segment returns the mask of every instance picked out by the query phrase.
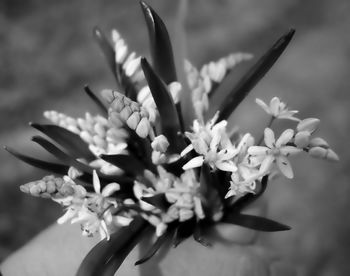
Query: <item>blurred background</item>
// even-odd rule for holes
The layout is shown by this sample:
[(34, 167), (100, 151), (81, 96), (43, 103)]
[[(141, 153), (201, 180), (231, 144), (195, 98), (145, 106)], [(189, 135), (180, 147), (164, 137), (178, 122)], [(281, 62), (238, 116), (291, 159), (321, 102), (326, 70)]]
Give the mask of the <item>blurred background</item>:
[[(341, 158), (341, 163), (333, 164), (303, 156), (292, 160), (296, 177), (291, 181), (279, 178), (271, 184), (266, 194), (269, 203), (269, 216), (293, 227), (292, 231), (276, 234), (263, 234), (262, 241), (279, 250), (283, 256), (302, 268), (303, 275), (350, 275), (350, 265), (348, 261), (350, 254), (350, 171), (350, 149), (347, 143), (350, 133), (349, 119), (350, 115), (350, 61), (350, 5), (348, 0), (327, 1), (323, 0), (220, 0), (213, 1), (189, 0), (189, 16), (186, 23), (188, 58), (197, 66), (235, 51), (244, 51), (259, 56), (272, 44), (275, 39), (291, 27), (296, 28), (297, 33), (283, 56), (232, 116), (232, 124), (239, 124), (242, 131), (260, 135), (268, 119), (254, 101), (257, 96), (268, 102), (275, 95), (280, 97), (294, 109), (300, 110), (299, 118), (318, 117), (322, 123), (317, 133), (326, 139)], [(35, 132), (27, 125), (29, 121), (43, 122), (42, 111), (54, 109), (75, 116), (82, 116), (86, 110), (96, 111), (81, 89), (87, 82), (95, 91), (114, 87), (113, 78), (91, 36), (93, 26), (98, 25), (108, 33), (113, 27), (119, 30), (132, 48), (142, 55), (149, 56), (146, 26), (137, 1), (125, 0), (78, 0), (72, 1), (0, 0), (0, 145), (8, 145), (22, 152), (39, 156), (38, 148), (28, 140)], [(45, 173), (16, 160), (5, 151), (0, 150), (0, 261), (44, 228), (55, 221), (62, 213), (61, 208), (52, 202), (27, 196), (18, 191), (19, 185), (42, 177)], [(176, 1), (148, 0), (172, 31), (175, 19)], [(282, 123), (275, 126), (281, 129), (288, 126)]]

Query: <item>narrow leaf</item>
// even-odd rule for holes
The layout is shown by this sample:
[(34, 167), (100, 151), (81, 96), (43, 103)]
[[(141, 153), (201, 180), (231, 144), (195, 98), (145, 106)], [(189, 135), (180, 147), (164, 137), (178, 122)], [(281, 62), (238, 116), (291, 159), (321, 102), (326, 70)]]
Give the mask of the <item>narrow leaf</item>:
[(165, 211), (170, 207), (170, 203), (167, 201), (164, 193), (160, 193), (150, 197), (142, 197), (141, 200), (150, 204), (158, 208), (163, 211)]
[(67, 150), (71, 156), (77, 159), (79, 158), (83, 158), (90, 162), (96, 158), (89, 149), (88, 145), (80, 138), (80, 136), (66, 129), (56, 125), (46, 124), (47, 125), (32, 123), (30, 125), (43, 133)]
[(136, 175), (143, 174), (143, 171), (146, 169), (144, 165), (138, 160), (132, 156), (130, 155), (118, 154), (114, 154), (116, 155), (101, 155), (100, 158), (120, 168), (124, 171), (130, 174)]
[(76, 276), (89, 276), (102, 275), (100, 274), (104, 269), (105, 264), (114, 256), (116, 260), (118, 255), (118, 251), (122, 253), (117, 264), (112, 267), (117, 269), (121, 264), (127, 255), (125, 249), (134, 241), (136, 237), (142, 234), (145, 229), (147, 225), (145, 221), (142, 218), (138, 217), (133, 220), (129, 226), (123, 227), (118, 231), (112, 234), (109, 241), (105, 239), (98, 243), (87, 255), (82, 262), (77, 272)]
[(108, 114), (108, 110), (104, 104), (95, 94), (89, 87), (90, 86), (86, 85), (84, 86), (84, 90), (88, 96), (92, 99), (99, 108), (101, 110), (102, 114), (107, 116)]
[(173, 242), (173, 246), (176, 247), (183, 241), (187, 238), (191, 236), (194, 232), (196, 225), (196, 220), (193, 216), (193, 218), (180, 223), (178, 227), (176, 228), (174, 237)]
[[(270, 69), (274, 64), (283, 52), (291, 40), (296, 30), (292, 29), (278, 39), (273, 45), (256, 63), (239, 81), (232, 89), (229, 96), (225, 98), (221, 105), (219, 109), (220, 112), (218, 121), (220, 121), (228, 118), (235, 109), (248, 94)], [(223, 94), (227, 87), (227, 85), (223, 86), (224, 82), (222, 85), (218, 87), (216, 92), (219, 96)]]
[[(60, 149), (56, 146), (44, 138), (39, 136), (33, 136), (32, 141), (36, 142), (54, 156), (63, 162), (69, 165), (70, 166), (72, 166), (81, 171), (92, 175), (93, 169), (93, 168), (85, 164), (80, 162), (67, 154)], [(123, 184), (128, 183), (131, 181), (127, 177), (114, 175), (105, 175), (98, 170), (96, 171), (100, 179), (100, 180), (112, 182), (117, 182), (122, 185)]]
[(203, 226), (203, 225), (200, 220), (196, 226), (193, 235), (194, 240), (201, 244), (202, 245), (206, 247), (210, 247), (212, 246), (210, 242), (206, 240), (203, 236), (202, 230)]
[(148, 29), (150, 42), (150, 46), (153, 64), (155, 71), (166, 84), (170, 83), (177, 80), (176, 73), (174, 58), (171, 44), (170, 39), (168, 32), (164, 23), (155, 11), (149, 6), (145, 2), (141, 1), (140, 3), (146, 22)]
[(117, 81), (117, 84), (120, 86), (117, 75), (116, 74), (116, 69), (115, 52), (112, 46), (102, 31), (97, 27), (96, 26), (93, 30), (93, 36), (96, 41), (101, 49), (110, 68)]
[(69, 167), (69, 166), (64, 165), (45, 161), (38, 159), (25, 155), (22, 154), (18, 152), (13, 149), (6, 147), (4, 147), (6, 151), (13, 155), (17, 158), (24, 162), (37, 168), (52, 172), (61, 175), (66, 175), (68, 171)]
[(242, 226), (248, 228), (256, 230), (268, 232), (283, 231), (289, 230), (292, 229), (288, 226), (272, 220), (265, 218), (257, 216), (244, 214), (237, 214), (233, 213), (226, 216), (225, 217), (222, 221), (223, 222), (229, 223)]
[(145, 58), (141, 58), (141, 65), (144, 73), (160, 115), (160, 120), (162, 131), (169, 141), (170, 145), (168, 150), (172, 153), (180, 153), (185, 146), (183, 138), (179, 134), (181, 130), (179, 119), (175, 105), (171, 96), (164, 82), (159, 78)]
[(175, 64), (178, 80), (182, 84), (181, 96), (180, 94), (181, 99), (179, 104), (177, 104), (178, 113), (183, 115), (180, 118), (181, 122), (180, 122), (183, 129), (188, 131), (192, 125), (195, 117), (194, 109), (192, 99), (192, 94), (190, 88), (188, 84), (187, 75), (185, 71), (184, 61), (187, 57), (187, 44), (185, 27), (186, 19), (188, 15), (188, 0), (179, 0), (178, 3), (178, 8), (175, 23), (173, 35), (174, 54), (175, 60)]
[(216, 214), (222, 213), (223, 204), (216, 186), (217, 182), (213, 179), (213, 175), (210, 171), (210, 169), (208, 165), (207, 164), (203, 164), (201, 168), (200, 177), (200, 186), (199, 191), (202, 196), (202, 201), (203, 207), (207, 217), (211, 218), (213, 219)]
[(146, 262), (153, 257), (164, 243), (169, 238), (172, 233), (173, 235), (173, 231), (169, 232), (167, 232), (161, 236), (157, 238), (157, 239), (154, 243), (145, 254), (141, 259), (136, 262), (135, 261), (135, 265), (139, 265)]

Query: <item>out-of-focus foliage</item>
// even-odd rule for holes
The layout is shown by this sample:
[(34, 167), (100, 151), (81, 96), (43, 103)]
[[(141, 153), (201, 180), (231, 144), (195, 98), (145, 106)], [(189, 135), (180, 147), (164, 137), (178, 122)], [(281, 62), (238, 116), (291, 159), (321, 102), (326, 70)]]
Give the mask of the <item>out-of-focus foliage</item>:
[[(255, 106), (255, 96), (268, 101), (274, 95), (279, 96), (306, 117), (314, 114), (322, 120), (320, 132), (340, 155), (341, 163), (331, 166), (322, 162), (298, 159), (292, 161), (298, 176), (291, 183), (281, 178), (274, 181), (266, 194), (273, 204), (269, 206), (270, 217), (281, 218), (292, 226), (294, 230), (283, 233), (263, 236), (262, 243), (271, 244), (284, 253), (286, 257), (304, 267), (305, 275), (350, 275), (350, 268), (347, 259), (350, 254), (350, 222), (348, 218), (350, 187), (350, 176), (348, 168), (350, 164), (350, 153), (347, 138), (350, 133), (350, 115), (349, 102), (350, 82), (348, 77), (350, 69), (349, 5), (347, 0), (328, 1), (229, 0), (208, 1), (192, 0), (189, 6), (189, 17), (187, 22), (189, 57), (196, 65), (221, 57), (229, 52), (242, 51), (251, 52), (258, 56), (282, 33), (291, 26), (297, 29), (295, 39), (280, 60), (233, 115), (231, 122), (250, 127), (242, 131), (252, 131), (255, 135), (262, 131), (268, 118), (264, 118), (259, 108)], [(98, 25), (106, 31), (117, 28), (133, 48), (147, 56), (147, 33), (137, 1), (124, 0), (84, 1), (80, 0), (74, 1), (2, 0), (0, 5), (0, 141), (32, 154), (26, 138), (29, 131), (26, 121), (41, 121), (42, 110), (53, 109), (77, 116), (92, 105), (82, 91), (84, 83), (89, 83), (94, 90), (114, 87), (113, 79), (91, 37), (92, 26)], [(18, 186), (44, 174), (24, 164), (2, 151), (0, 155), (0, 260), (58, 217), (61, 212), (48, 202), (30, 198), (19, 191)], [(159, 13), (170, 28), (174, 22), (175, 1), (154, 0), (149, 2)]]

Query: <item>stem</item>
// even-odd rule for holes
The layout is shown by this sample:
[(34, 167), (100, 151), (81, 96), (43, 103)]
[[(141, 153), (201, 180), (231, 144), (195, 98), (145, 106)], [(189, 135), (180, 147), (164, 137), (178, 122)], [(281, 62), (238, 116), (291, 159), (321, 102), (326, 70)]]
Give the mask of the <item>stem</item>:
[[(275, 118), (276, 117), (272, 116), (271, 117), (268, 124), (265, 128), (269, 128), (271, 127), (273, 122), (274, 122)], [(258, 141), (257, 145), (261, 145), (262, 141), (263, 143), (264, 137), (264, 133), (263, 133)]]

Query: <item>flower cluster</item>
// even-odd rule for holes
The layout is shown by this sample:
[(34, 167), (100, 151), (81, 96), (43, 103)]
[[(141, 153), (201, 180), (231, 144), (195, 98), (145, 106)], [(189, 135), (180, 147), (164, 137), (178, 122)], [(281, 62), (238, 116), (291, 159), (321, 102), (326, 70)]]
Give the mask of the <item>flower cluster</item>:
[[(232, 54), (215, 62), (211, 62), (198, 70), (186, 59), (183, 68), (175, 68), (170, 41), (164, 24), (156, 13), (143, 2), (142, 7), (150, 33), (153, 65), (133, 52), (129, 53), (126, 43), (117, 31), (112, 31), (112, 45), (99, 29), (94, 30), (95, 37), (107, 59), (117, 82), (117, 90), (106, 89), (101, 92), (103, 101), (86, 86), (85, 91), (101, 109), (101, 115), (86, 113), (85, 118), (73, 118), (55, 111), (47, 111), (43, 114), (52, 124), (31, 124), (54, 142), (37, 135), (32, 139), (61, 162), (53, 163), (24, 155), (12, 149), (7, 149), (18, 158), (34, 166), (50, 171), (53, 174), (21, 186), (21, 191), (33, 195), (51, 199), (62, 205), (66, 212), (57, 222), (79, 223), (84, 235), (91, 236), (99, 233), (102, 240), (119, 240), (119, 242), (103, 243), (94, 248), (84, 261), (77, 275), (92, 275), (110, 262), (120, 263), (137, 236), (143, 237), (146, 228), (154, 227), (156, 241), (150, 250), (137, 264), (144, 262), (154, 255), (166, 238), (173, 237), (175, 245), (192, 235), (198, 241), (204, 244), (203, 229), (214, 226), (219, 221), (267, 231), (282, 231), (290, 228), (269, 219), (241, 214), (243, 207), (258, 198), (266, 188), (269, 175), (279, 172), (287, 178), (294, 178), (289, 156), (304, 153), (313, 157), (336, 161), (338, 157), (325, 140), (319, 137), (313, 137), (320, 123), (319, 119), (311, 118), (301, 120), (295, 117), (297, 111), (291, 110), (277, 97), (273, 98), (269, 105), (257, 98), (257, 103), (271, 118), (260, 140), (256, 140), (250, 133), (234, 133), (228, 127), (227, 120), (236, 107), (282, 53), (293, 36), (293, 30), (282, 36), (237, 84), (227, 98), (223, 100), (217, 111), (210, 106), (212, 96), (222, 90), (221, 84), (228, 74), (234, 74), (236, 65), (251, 58), (251, 54)], [(286, 129), (277, 139), (272, 127), (273, 121), (281, 119), (291, 120), (297, 124), (295, 129)], [(182, 70), (187, 83), (180, 83), (176, 74), (176, 70)], [(193, 110), (185, 110), (189, 105)]]

